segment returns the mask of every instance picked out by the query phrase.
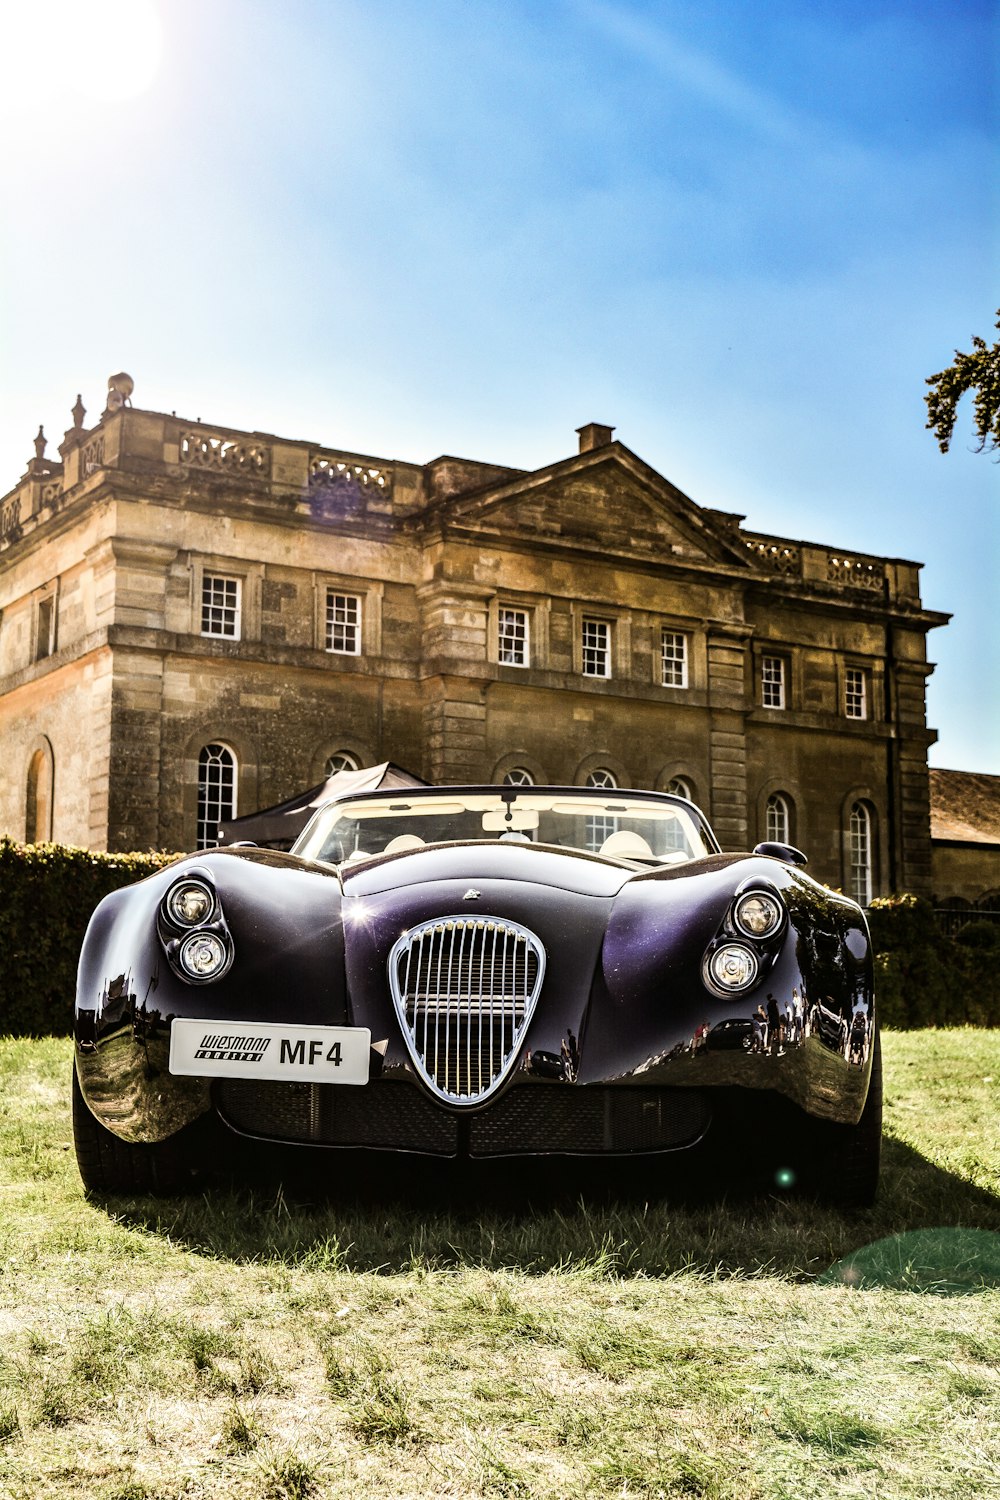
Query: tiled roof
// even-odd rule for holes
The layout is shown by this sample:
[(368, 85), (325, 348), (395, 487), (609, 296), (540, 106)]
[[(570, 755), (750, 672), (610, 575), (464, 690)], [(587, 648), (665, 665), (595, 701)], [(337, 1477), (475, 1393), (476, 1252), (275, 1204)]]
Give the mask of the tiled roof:
[(1000, 845), (1000, 775), (993, 775), (932, 768), (930, 772), (931, 839)]

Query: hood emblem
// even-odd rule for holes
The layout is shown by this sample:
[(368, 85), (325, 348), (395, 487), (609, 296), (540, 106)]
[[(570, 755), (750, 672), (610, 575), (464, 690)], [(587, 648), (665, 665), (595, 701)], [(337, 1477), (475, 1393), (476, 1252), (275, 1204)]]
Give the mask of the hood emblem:
[(480, 898), (481, 892), (474, 887), (470, 887), (465, 893), (462, 898), (465, 901), (476, 900)]

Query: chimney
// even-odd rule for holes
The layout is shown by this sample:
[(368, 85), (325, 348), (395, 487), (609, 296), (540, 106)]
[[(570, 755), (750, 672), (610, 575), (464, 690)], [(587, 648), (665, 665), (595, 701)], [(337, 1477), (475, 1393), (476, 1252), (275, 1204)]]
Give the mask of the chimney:
[(590, 423), (576, 429), (579, 436), (579, 450), (580, 454), (611, 444), (614, 427), (596, 423)]

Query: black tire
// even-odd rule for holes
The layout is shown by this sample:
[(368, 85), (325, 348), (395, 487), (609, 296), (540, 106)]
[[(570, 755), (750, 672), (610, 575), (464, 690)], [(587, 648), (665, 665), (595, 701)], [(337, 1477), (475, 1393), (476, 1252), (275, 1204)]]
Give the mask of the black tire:
[(72, 1111), (75, 1149), (80, 1175), (86, 1190), (98, 1194), (115, 1194), (173, 1196), (192, 1190), (195, 1185), (194, 1166), (186, 1131), (157, 1144), (137, 1144), (123, 1141), (99, 1122), (90, 1110), (83, 1096), (74, 1065), (72, 1081)]
[(868, 1096), (860, 1119), (854, 1127), (819, 1121), (816, 1139), (817, 1152), (814, 1161), (814, 1183), (817, 1196), (825, 1202), (848, 1208), (866, 1208), (874, 1202), (879, 1185), (883, 1107), (883, 1081), (880, 1037), (876, 1030), (873, 1048), (872, 1068)]

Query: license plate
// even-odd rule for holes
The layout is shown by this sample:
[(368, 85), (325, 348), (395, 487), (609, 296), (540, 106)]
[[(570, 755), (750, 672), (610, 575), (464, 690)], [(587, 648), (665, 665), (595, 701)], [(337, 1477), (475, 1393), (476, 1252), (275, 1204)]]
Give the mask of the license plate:
[(367, 1028), (238, 1023), (176, 1018), (171, 1024), (169, 1070), (173, 1074), (204, 1077), (253, 1078), (274, 1081), (303, 1081), (352, 1085), (368, 1083), (371, 1033)]

